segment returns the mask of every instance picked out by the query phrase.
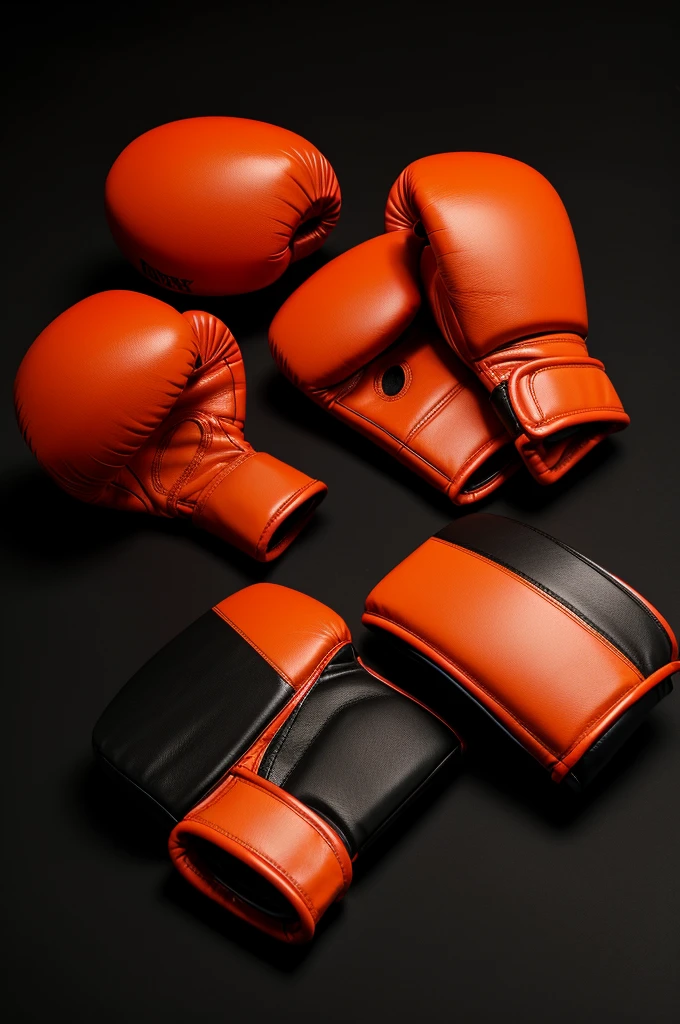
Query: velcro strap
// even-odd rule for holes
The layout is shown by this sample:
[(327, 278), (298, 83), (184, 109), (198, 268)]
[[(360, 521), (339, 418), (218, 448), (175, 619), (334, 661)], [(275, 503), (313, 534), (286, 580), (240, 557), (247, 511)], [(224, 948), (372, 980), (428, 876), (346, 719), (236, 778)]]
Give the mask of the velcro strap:
[(325, 821), (287, 792), (246, 769), (236, 767), (215, 793), (175, 826), (169, 841), (170, 854), (178, 870), (197, 888), (227, 909), (273, 936), (291, 942), (307, 941), (312, 937), (317, 922), (331, 903), (343, 895), (351, 881), (352, 869), (348, 851), (338, 836)]
[(555, 357), (530, 361), (514, 370), (508, 379), (508, 394), (513, 411), (524, 431), (531, 437), (544, 438), (566, 428), (598, 422), (627, 426), (629, 419), (601, 361), (591, 358)]

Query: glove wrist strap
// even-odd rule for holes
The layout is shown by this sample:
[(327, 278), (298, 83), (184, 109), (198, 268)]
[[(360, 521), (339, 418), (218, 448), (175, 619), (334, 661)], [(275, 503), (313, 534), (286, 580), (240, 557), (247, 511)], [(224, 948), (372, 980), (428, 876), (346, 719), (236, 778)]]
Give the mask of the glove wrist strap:
[(516, 448), (535, 477), (542, 483), (549, 483), (559, 478), (607, 435), (628, 425), (629, 419), (601, 361), (587, 357), (567, 356), (530, 360), (515, 368), (504, 382), (496, 387), (491, 394), (492, 403), (507, 430), (515, 440)]
[(211, 532), (259, 561), (270, 561), (283, 552), (303, 528), (316, 507), (325, 496), (327, 489), (325, 484), (308, 476), (268, 454), (252, 452), (225, 471), (202, 497), (193, 515), (194, 524)]
[(350, 857), (343, 843), (326, 822), (293, 796), (247, 769), (236, 767), (219, 789), (175, 826), (169, 841), (170, 855), (177, 868), (192, 885), (229, 910), (273, 936), (291, 942), (302, 942), (311, 939), (318, 921), (329, 905), (342, 896), (350, 884), (352, 873)]

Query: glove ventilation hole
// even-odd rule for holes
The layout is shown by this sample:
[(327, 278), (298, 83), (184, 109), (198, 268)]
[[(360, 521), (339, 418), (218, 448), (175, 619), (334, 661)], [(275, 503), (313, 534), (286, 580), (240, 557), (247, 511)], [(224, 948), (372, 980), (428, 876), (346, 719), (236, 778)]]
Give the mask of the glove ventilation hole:
[(408, 363), (391, 365), (375, 378), (374, 386), (378, 396), (385, 400), (394, 400), (400, 398), (407, 390), (411, 382), (412, 376)]

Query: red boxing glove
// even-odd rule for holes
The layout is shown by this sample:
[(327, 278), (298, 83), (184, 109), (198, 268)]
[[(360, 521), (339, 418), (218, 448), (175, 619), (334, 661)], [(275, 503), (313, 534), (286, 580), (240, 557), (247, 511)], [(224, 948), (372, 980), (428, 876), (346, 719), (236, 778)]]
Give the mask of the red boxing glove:
[(91, 296), (62, 313), (37, 338), (22, 361), (15, 383), (15, 403), (22, 436), (43, 466), (64, 490), (85, 502), (158, 515), (185, 517), (262, 562), (278, 556), (295, 538), (326, 493), (326, 486), (267, 454), (256, 453), (244, 439), (245, 377), (242, 356), (233, 335), (219, 319), (205, 312), (180, 313), (157, 299), (129, 291), (108, 291)]
[(558, 194), (541, 174), (519, 161), (486, 153), (447, 153), (428, 157), (411, 163), (394, 183), (386, 207), (387, 230), (410, 228), (428, 240), (421, 259), (421, 271), (436, 320), (450, 344), (491, 393), (491, 401), (530, 471), (540, 483), (551, 483), (563, 475), (604, 437), (630, 423), (601, 362), (588, 356), (586, 340), (588, 325), (581, 266), (570, 222)]
[(426, 311), (421, 311), (418, 263), (422, 244), (409, 230), (376, 237), (335, 258), (304, 282), (282, 306), (270, 326), (270, 348), (280, 370), (310, 398), (385, 449), (458, 504), (474, 502), (495, 490), (519, 463), (505, 433), (473, 377), (450, 350)]
[(339, 186), (332, 167), (318, 149), (293, 132), (264, 122), (230, 117), (201, 117), (172, 122), (146, 132), (128, 145), (114, 163), (107, 178), (105, 196), (110, 230), (123, 253), (143, 274), (161, 286), (180, 292), (215, 295), (244, 293), (262, 288), (278, 279), (290, 263), (319, 249), (338, 220), (341, 202)]

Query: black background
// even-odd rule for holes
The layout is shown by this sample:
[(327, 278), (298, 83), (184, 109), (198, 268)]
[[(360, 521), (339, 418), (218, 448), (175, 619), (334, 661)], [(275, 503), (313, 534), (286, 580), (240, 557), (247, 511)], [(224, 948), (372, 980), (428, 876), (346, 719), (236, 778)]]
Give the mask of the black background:
[[(670, 16), (645, 3), (633, 14), (570, 4), (499, 8), (414, 1), (412, 5), (263, 3), (241, 7), (187, 1), (183, 4), (23, 8), (5, 42), (3, 195), (7, 204), (1, 368), (3, 395), (2, 550), (7, 591), (3, 716), (4, 838), (6, 1019), (85, 1021), (407, 1021), (431, 1018), (477, 1022), (670, 1021), (678, 1018), (680, 703), (676, 694), (663, 703), (585, 798), (571, 798), (498, 746), (473, 745), (465, 771), (361, 872), (348, 896), (306, 950), (283, 948), (222, 915), (171, 873), (160, 841), (119, 806), (90, 767), (91, 725), (115, 691), (157, 648), (221, 597), (257, 579), (294, 585), (331, 605), (347, 619), (368, 659), (379, 655), (359, 624), (363, 598), (385, 572), (454, 514), (446, 500), (306, 401), (277, 376), (265, 342), (268, 322), (287, 294), (322, 261), (381, 231), (387, 189), (407, 162), (433, 152), (461, 149), (493, 150), (531, 163), (553, 182), (567, 205), (580, 249), (589, 299), (591, 354), (602, 357), (632, 419), (631, 427), (595, 452), (563, 482), (545, 491), (519, 476), (485, 507), (526, 520), (565, 540), (634, 584), (678, 627), (678, 383), (676, 223), (678, 85)], [(244, 351), (248, 383), (248, 440), (328, 482), (329, 496), (313, 524), (278, 563), (260, 568), (188, 527), (83, 507), (57, 491), (34, 464), (14, 425), (10, 385), (21, 357), (37, 333), (66, 306), (101, 288), (150, 288), (119, 256), (105, 225), (101, 195), (106, 172), (120, 150), (139, 133), (168, 120), (203, 114), (240, 115), (282, 124), (316, 143), (336, 168), (343, 192), (342, 219), (326, 248), (262, 294), (203, 303), (229, 323)]]

